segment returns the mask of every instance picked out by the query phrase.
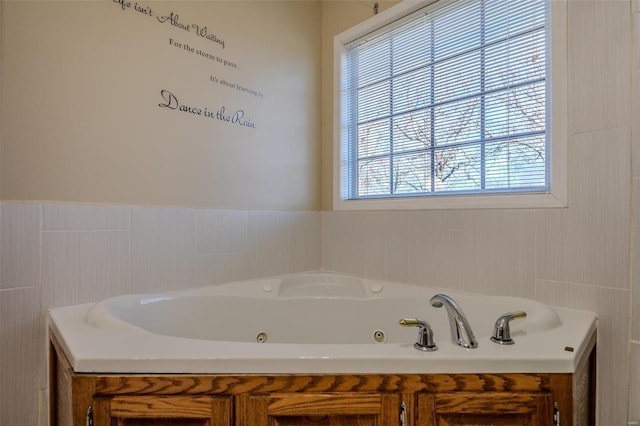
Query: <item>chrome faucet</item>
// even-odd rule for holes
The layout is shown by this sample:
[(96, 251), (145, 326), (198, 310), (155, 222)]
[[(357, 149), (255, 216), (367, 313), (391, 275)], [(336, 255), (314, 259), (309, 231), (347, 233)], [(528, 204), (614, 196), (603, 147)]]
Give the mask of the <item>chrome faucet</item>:
[(454, 343), (466, 348), (476, 348), (478, 344), (470, 325), (464, 313), (459, 305), (449, 296), (442, 294), (437, 294), (430, 299), (431, 305), (437, 308), (444, 306), (447, 311), (449, 319), (452, 339)]

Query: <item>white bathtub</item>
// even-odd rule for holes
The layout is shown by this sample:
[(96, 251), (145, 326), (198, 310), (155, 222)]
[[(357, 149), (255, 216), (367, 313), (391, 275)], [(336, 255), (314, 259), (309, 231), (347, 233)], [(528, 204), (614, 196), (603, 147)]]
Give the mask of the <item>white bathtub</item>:
[[(593, 341), (597, 320), (593, 313), (555, 308), (524, 298), (472, 295), (446, 290), (325, 273), (307, 273), (225, 284), (171, 293), (119, 296), (96, 303), (50, 310), (50, 329), (63, 347), (75, 371), (113, 373), (494, 373), (573, 373), (582, 354)], [(463, 309), (478, 340), (478, 348), (466, 349), (452, 343), (446, 309), (432, 307), (428, 300), (437, 293), (444, 293), (454, 298)], [(417, 328), (403, 328), (397, 322), (402, 318), (421, 318), (427, 320), (433, 329), (438, 350), (433, 352), (418, 351), (413, 347), (417, 334)], [(525, 310), (527, 317), (511, 321), (511, 335), (516, 344), (509, 346), (497, 345), (489, 340), (496, 320), (502, 313)]]

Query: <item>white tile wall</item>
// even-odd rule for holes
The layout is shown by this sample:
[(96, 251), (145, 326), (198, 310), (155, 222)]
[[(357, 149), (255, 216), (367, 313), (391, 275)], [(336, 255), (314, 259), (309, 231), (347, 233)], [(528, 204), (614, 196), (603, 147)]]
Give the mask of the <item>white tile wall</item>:
[(332, 244), (364, 245), (366, 236), (365, 229), (365, 217), (369, 214), (356, 211), (338, 211), (324, 216), (323, 220), (327, 220), (326, 227), (323, 221), (323, 230), (326, 229), (328, 241)]
[(235, 210), (218, 210), (202, 209), (196, 210), (197, 232), (197, 255), (209, 255), (214, 254), (248, 252), (248, 212)]
[(249, 211), (249, 223), (248, 234), (252, 236), (249, 240), (250, 262), (252, 272), (255, 277), (260, 277), (284, 274), (290, 271), (289, 221), (288, 212), (266, 211)]
[[(5, 394), (5, 389), (4, 391), (6, 385), (4, 385), (2, 377), (0, 375), (0, 412), (3, 411), (1, 405), (4, 399), (3, 395)], [(3, 312), (1, 308), (3, 298), (2, 294), (3, 292), (0, 288), (0, 339), (1, 339), (3, 327)], [(4, 363), (4, 359), (9, 355), (4, 353), (4, 351), (0, 347), (0, 372), (4, 371), (3, 369)], [(0, 417), (0, 425), (2, 421)]]
[(530, 210), (468, 211), (465, 221), (462, 264), (463, 268), (464, 289), (487, 294), (498, 294), (531, 297), (533, 293), (533, 282), (535, 262), (534, 213)]
[(629, 422), (635, 422), (640, 425), (640, 118), (640, 68), (640, 0), (632, 0), (632, 38), (633, 42), (631, 95), (632, 121), (632, 173), (633, 177), (632, 190), (633, 198), (632, 202), (633, 220), (632, 224), (631, 277), (631, 291), (632, 295), (631, 310), (631, 337), (632, 341), (630, 350), (631, 378), (630, 395)]
[[(36, 426), (39, 414), (38, 395), (46, 395), (46, 312), (48, 308), (94, 301), (120, 294), (135, 292), (155, 292), (246, 279), (263, 274), (278, 274), (319, 269), (321, 257), (320, 212), (298, 212), (214, 210), (4, 202), (0, 206), (0, 238), (2, 246), (0, 298), (0, 426)], [(37, 426), (44, 426), (44, 420)]]
[(166, 208), (153, 208), (133, 207), (131, 211), (131, 265), (132, 271), (131, 276), (132, 290), (137, 293), (147, 293), (175, 289), (192, 287), (195, 280), (195, 211), (188, 209)]
[(636, 10), (632, 16), (632, 24), (633, 28), (632, 37), (634, 44), (632, 48), (633, 53), (632, 60), (631, 103), (632, 131), (633, 138), (633, 171), (633, 176), (640, 177), (640, 120), (637, 119), (640, 117), (640, 0), (632, 0)]
[(364, 275), (364, 240), (365, 236), (364, 227), (364, 218), (366, 214), (359, 212), (323, 212), (321, 221), (322, 225), (322, 266), (327, 269), (360, 275)]
[(200, 285), (213, 284), (247, 279), (262, 276), (276, 275), (292, 272), (299, 272), (319, 269), (321, 256), (320, 213), (316, 212), (241, 211), (231, 210), (197, 210), (196, 241), (196, 282)]
[(624, 425), (627, 421), (627, 413), (629, 397), (628, 380), (629, 375), (628, 352), (629, 320), (629, 291), (625, 290), (562, 282), (539, 280), (536, 283), (536, 298), (547, 304), (595, 312), (599, 315), (597, 350), (597, 382), (598, 390), (597, 401), (599, 424), (603, 426), (610, 425)]
[(196, 282), (200, 285), (205, 285), (251, 278), (249, 263), (248, 211), (230, 210), (198, 209), (196, 213)]
[(409, 227), (412, 229), (439, 229), (460, 230), (464, 230), (465, 221), (467, 212), (463, 210), (452, 210), (448, 211), (444, 210), (416, 210), (407, 212), (408, 216)]
[(39, 293), (38, 287), (23, 287), (18, 289), (6, 290), (0, 290), (0, 340), (1, 344), (0, 365), (0, 418), (1, 426), (35, 426), (38, 418), (38, 399), (40, 363), (44, 351), (43, 338), (44, 330), (42, 326)]
[(130, 262), (131, 258), (130, 208), (123, 206), (103, 206), (60, 204), (45, 204), (43, 208), (42, 257), (42, 272), (43, 306), (50, 308), (73, 304), (85, 303), (132, 291)]
[(407, 281), (408, 277), (409, 245), (409, 230), (406, 212), (379, 211), (371, 213), (363, 217), (364, 237), (363, 243), (364, 247), (362, 252), (363, 258), (363, 271), (364, 275), (390, 280)]
[(87, 231), (43, 232), (43, 304), (49, 308), (90, 302), (121, 294), (132, 293), (130, 259), (130, 233), (127, 229), (115, 231)]
[(640, 425), (640, 342), (636, 341), (631, 343), (629, 360), (630, 364), (630, 375), (631, 379), (629, 401), (630, 401), (628, 421), (628, 425)]
[(408, 281), (417, 284), (450, 288), (455, 289), (463, 289), (463, 235), (466, 213), (462, 211), (412, 211), (407, 213), (407, 220), (409, 228), (409, 238)]
[(412, 283), (429, 286), (464, 290), (463, 265), (463, 254), (464, 234), (462, 229), (437, 229), (411, 228), (409, 240), (409, 252), (408, 281)]
[(364, 275), (364, 245), (353, 245), (345, 243), (337, 243), (325, 242), (323, 237), (322, 250), (322, 265), (324, 269), (343, 272), (358, 275)]
[(199, 256), (196, 257), (196, 281), (199, 286), (244, 280), (251, 278), (249, 255), (246, 251), (244, 252), (229, 253)]
[(572, 138), (570, 149), (569, 209), (559, 210), (541, 210), (536, 212), (536, 253), (537, 259), (536, 278), (546, 280), (576, 282), (615, 287), (628, 288), (630, 186), (630, 127), (622, 127), (603, 131), (583, 133)]
[(630, 96), (629, 84), (630, 76), (630, 1), (613, 0), (615, 1), (568, 1), (569, 62), (570, 120), (570, 128), (573, 133), (616, 127), (629, 124), (630, 120), (630, 112), (629, 108)]
[(0, 261), (2, 265), (0, 269), (0, 289), (35, 286), (39, 284), (40, 274), (41, 205), (33, 203), (10, 204), (3, 203), (1, 207), (2, 211), (0, 215), (0, 228), (2, 232), (0, 236), (0, 249), (2, 253)]
[(631, 322), (631, 338), (636, 341), (640, 342), (640, 251), (640, 177), (635, 177), (633, 180), (633, 218), (631, 242), (631, 293), (631, 314), (634, 321)]
[(130, 229), (130, 209), (126, 206), (75, 205), (73, 204), (45, 204), (43, 207), (43, 231), (93, 230), (126, 230)]
[(290, 257), (290, 266), (291, 272), (301, 272), (321, 269), (321, 224), (319, 212), (289, 212), (289, 235)]

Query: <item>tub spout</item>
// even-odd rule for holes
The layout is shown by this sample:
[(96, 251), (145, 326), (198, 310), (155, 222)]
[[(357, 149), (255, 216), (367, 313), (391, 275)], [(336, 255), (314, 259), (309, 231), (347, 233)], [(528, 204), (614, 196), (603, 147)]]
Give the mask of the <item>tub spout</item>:
[(432, 306), (439, 308), (445, 306), (449, 319), (452, 339), (455, 344), (467, 348), (476, 348), (478, 344), (470, 325), (464, 313), (459, 305), (449, 296), (442, 294), (437, 294), (431, 298), (430, 302)]

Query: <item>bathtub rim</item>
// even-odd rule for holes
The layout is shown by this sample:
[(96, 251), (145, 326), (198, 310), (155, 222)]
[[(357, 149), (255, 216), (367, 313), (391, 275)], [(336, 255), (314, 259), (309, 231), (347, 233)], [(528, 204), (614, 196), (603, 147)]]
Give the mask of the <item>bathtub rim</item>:
[[(304, 374), (327, 373), (369, 373), (373, 374), (394, 373), (410, 374), (415, 373), (437, 374), (464, 373), (574, 373), (580, 358), (597, 335), (597, 316), (590, 312), (554, 307), (564, 325), (571, 329), (571, 333), (564, 343), (554, 342), (554, 348), (549, 355), (541, 351), (531, 354), (516, 354), (508, 348), (482, 341), (479, 349), (467, 350), (456, 346), (443, 337), (438, 344), (440, 350), (426, 355), (414, 349), (411, 343), (376, 346), (375, 353), (370, 353), (371, 345), (353, 345), (348, 353), (338, 352), (346, 345), (307, 345), (277, 344), (288, 356), (269, 347), (255, 343), (204, 341), (145, 333), (107, 333), (100, 337), (81, 321), (87, 310), (93, 303), (53, 309), (49, 311), (49, 332), (56, 337), (76, 372), (95, 373), (204, 374), (208, 373), (227, 374), (268, 374), (287, 373)], [(196, 352), (218, 355), (196, 355)], [(564, 347), (571, 347), (573, 351), (567, 351)], [(188, 344), (192, 349), (184, 350)]]

